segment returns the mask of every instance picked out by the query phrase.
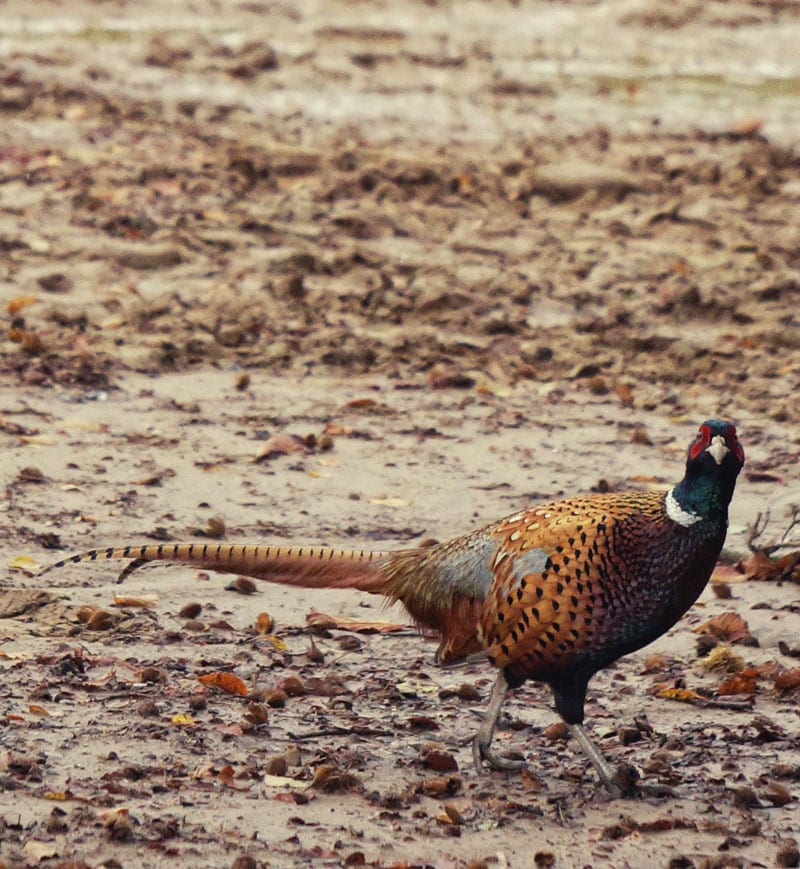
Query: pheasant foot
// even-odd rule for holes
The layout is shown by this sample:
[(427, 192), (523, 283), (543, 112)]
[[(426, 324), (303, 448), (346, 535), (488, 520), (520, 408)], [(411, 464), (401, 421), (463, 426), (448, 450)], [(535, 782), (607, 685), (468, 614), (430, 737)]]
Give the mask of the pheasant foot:
[(637, 774), (631, 775), (629, 768), (615, 771), (603, 756), (581, 724), (567, 724), (569, 731), (579, 744), (594, 766), (611, 797), (617, 799), (630, 795), (635, 790)]
[(501, 770), (519, 770), (526, 766), (525, 762), (501, 757), (491, 750), (491, 745), (496, 725), (508, 688), (508, 684), (502, 671), (498, 674), (484, 718), (477, 733), (472, 741), (474, 766), (479, 774), (483, 771), (484, 759), (491, 768)]

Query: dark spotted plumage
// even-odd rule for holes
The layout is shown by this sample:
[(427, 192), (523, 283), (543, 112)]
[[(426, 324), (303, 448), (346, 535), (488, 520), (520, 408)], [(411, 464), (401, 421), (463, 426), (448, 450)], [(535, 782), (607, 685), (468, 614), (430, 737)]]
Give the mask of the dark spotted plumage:
[(485, 654), (500, 671), (486, 716), (473, 745), (476, 767), (484, 760), (501, 769), (515, 766), (491, 752), (491, 739), (506, 690), (531, 678), (551, 685), (558, 710), (613, 795), (621, 792), (612, 771), (582, 727), (586, 689), (592, 675), (624, 654), (640, 648), (668, 630), (696, 600), (708, 581), (726, 536), (727, 510), (744, 457), (733, 424), (713, 419), (703, 424), (689, 449), (685, 477), (670, 492), (635, 492), (578, 497), (528, 509), (472, 533), (429, 548), (391, 552), (374, 552), (227, 544), (159, 544), (95, 550), (60, 561), (54, 568), (81, 561), (114, 558), (132, 559), (121, 578), (146, 561), (175, 561), (294, 586), (356, 588), (402, 602), (419, 624), (438, 631), (442, 639), (436, 659), (446, 664), (474, 653)]

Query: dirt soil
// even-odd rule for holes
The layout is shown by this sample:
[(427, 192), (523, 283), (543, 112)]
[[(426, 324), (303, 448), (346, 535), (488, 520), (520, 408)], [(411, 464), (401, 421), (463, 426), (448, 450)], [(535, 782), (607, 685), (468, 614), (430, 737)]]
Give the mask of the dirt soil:
[[(800, 4), (793, 2), (380, 2), (9, 2), (0, 21), (0, 303), (0, 448), (3, 453), (0, 543), (0, 866), (168, 866), (698, 867), (798, 865), (800, 575), (756, 582), (747, 542), (759, 514), (772, 517), (756, 545), (779, 541), (800, 498), (800, 158), (792, 146), (800, 131)], [(633, 763), (647, 784), (670, 786), (674, 794), (611, 802), (575, 744), (564, 740), (547, 691), (532, 683), (509, 697), (495, 744), (529, 760), (525, 773), (476, 775), (468, 746), (495, 676), (487, 665), (442, 671), (431, 663), (436, 642), (413, 631), (404, 613), (354, 593), (297, 592), (179, 568), (151, 567), (116, 585), (117, 565), (73, 566), (38, 580), (35, 568), (77, 550), (118, 543), (198, 538), (388, 549), (445, 539), (538, 501), (585, 491), (668, 485), (680, 478), (686, 445), (700, 421), (713, 415), (734, 419), (749, 457), (734, 499), (725, 563), (695, 608), (669, 635), (597, 676), (590, 687), (589, 724), (612, 763)], [(694, 629), (726, 613), (717, 639)]]

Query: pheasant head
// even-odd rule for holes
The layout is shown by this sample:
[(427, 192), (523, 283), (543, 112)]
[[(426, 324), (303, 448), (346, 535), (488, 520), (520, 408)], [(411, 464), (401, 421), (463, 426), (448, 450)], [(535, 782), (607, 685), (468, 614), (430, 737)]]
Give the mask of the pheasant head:
[(689, 446), (685, 477), (667, 495), (667, 513), (672, 520), (685, 527), (702, 522), (726, 526), (728, 506), (732, 497), (737, 476), (744, 463), (744, 451), (737, 437), (735, 426), (729, 421), (711, 419), (702, 424), (695, 439)]

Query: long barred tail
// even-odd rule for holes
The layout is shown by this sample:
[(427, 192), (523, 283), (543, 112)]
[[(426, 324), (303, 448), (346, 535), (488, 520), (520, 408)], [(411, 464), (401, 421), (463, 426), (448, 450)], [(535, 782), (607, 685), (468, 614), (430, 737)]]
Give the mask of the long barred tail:
[(342, 550), (319, 547), (282, 547), (248, 544), (175, 543), (171, 544), (149, 544), (95, 549), (66, 558), (45, 568), (43, 574), (70, 564), (116, 559), (128, 559), (130, 563), (123, 569), (118, 578), (119, 583), (145, 563), (157, 561), (185, 564), (213, 571), (238, 574), (275, 583), (308, 588), (350, 588), (371, 593), (381, 593), (388, 580), (383, 568), (389, 553), (360, 550)]

